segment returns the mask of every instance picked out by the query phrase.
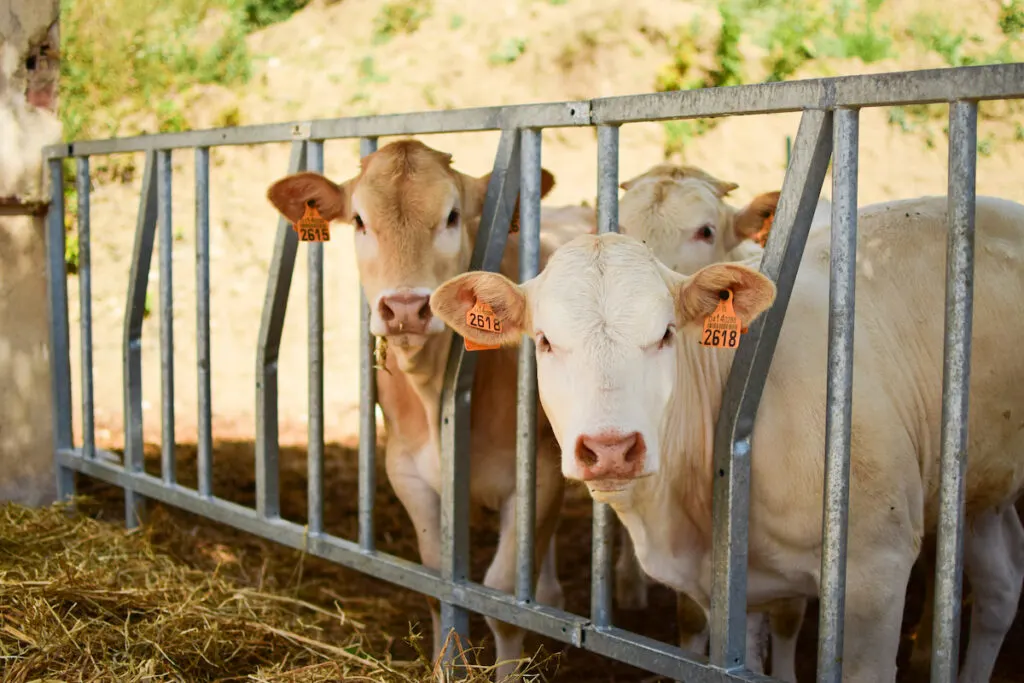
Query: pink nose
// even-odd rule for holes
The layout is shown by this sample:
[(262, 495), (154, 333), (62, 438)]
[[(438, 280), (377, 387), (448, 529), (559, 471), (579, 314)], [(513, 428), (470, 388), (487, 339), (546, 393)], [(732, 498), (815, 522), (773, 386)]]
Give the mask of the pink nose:
[(387, 326), (390, 333), (424, 334), (432, 316), (428, 296), (408, 293), (400, 293), (381, 298), (378, 306), (380, 316)]
[(595, 435), (581, 435), (577, 441), (575, 456), (584, 481), (607, 479), (631, 479), (637, 477), (643, 469), (646, 452), (646, 446), (642, 436), (638, 431), (625, 435), (615, 431), (608, 431)]

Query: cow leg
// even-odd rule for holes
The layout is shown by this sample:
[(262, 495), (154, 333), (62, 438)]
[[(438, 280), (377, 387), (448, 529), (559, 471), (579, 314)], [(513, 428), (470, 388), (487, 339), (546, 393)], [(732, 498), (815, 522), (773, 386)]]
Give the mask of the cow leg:
[(797, 641), (806, 611), (806, 598), (794, 598), (780, 601), (769, 613), (771, 640), (771, 676), (787, 683), (796, 683), (795, 665)]
[(552, 533), (547, 550), (543, 559), (537, 585), (536, 593), (537, 603), (564, 610), (565, 602), (564, 593), (557, 576), (556, 549), (556, 534)]
[(746, 639), (746, 668), (754, 673), (763, 674), (767, 657), (768, 637), (768, 619), (766, 613), (760, 612), (748, 612), (747, 616)]
[(639, 610), (646, 609), (648, 605), (648, 578), (639, 563), (632, 541), (625, 527), (616, 519), (620, 543), (618, 556), (615, 568), (615, 602), (620, 609), (629, 610)]
[(907, 587), (916, 552), (910, 551), (914, 544), (908, 540), (899, 547), (885, 547), (858, 539), (851, 539), (848, 546), (851, 550), (860, 547), (863, 552), (848, 557), (843, 653), (844, 683), (894, 683), (896, 675), (896, 663)]
[(1014, 505), (1008, 504), (984, 513), (965, 529), (964, 548), (964, 571), (971, 584), (973, 597), (968, 646), (959, 680), (965, 683), (988, 683), (1005, 637), (1015, 619), (1024, 578), (1024, 530)]
[[(538, 468), (537, 479), (534, 573), (533, 580), (536, 585), (557, 525), (562, 499), (564, 480), (559, 472), (557, 477), (547, 476)], [(497, 550), (483, 582), (487, 587), (507, 593), (514, 593), (516, 574), (516, 532), (515, 497), (511, 496), (503, 503), (500, 512), (500, 530)], [(496, 662), (496, 680), (500, 682), (512, 676), (518, 667), (518, 661), (522, 656), (526, 632), (522, 628), (505, 623), (491, 617), (486, 617), (486, 621), (495, 638)], [(564, 597), (548, 594), (546, 600), (564, 601)], [(559, 585), (557, 594), (563, 593)], [(542, 601), (538, 593), (537, 600)]]
[[(419, 476), (411, 459), (396, 454), (392, 457), (386, 454), (386, 467), (389, 481), (411, 520), (416, 533), (420, 560), (424, 566), (436, 570), (440, 568), (440, 552), (441, 548), (440, 527), (440, 495), (435, 491)], [(439, 605), (437, 599), (427, 598), (431, 616), (433, 635), (433, 658), (435, 663), (441, 652), (442, 638)]]
[(684, 593), (676, 591), (676, 602), (677, 627), (680, 647), (685, 650), (700, 655), (706, 654), (709, 642), (709, 618), (705, 610)]

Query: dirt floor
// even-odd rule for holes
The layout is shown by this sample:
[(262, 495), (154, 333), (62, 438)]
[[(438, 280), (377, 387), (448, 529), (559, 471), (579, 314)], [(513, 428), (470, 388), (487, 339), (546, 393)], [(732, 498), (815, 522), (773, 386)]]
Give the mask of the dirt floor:
[[(342, 608), (363, 602), (374, 604), (379, 618), (373, 628), (383, 634), (370, 643), (379, 657), (388, 654), (400, 659), (417, 657), (409, 640), (411, 631), (427, 635), (431, 626), (424, 597), (366, 575), (293, 551), (171, 507), (151, 502), (148, 526), (155, 542), (173, 555), (198, 568), (214, 570), (261, 589), (292, 590), (295, 597), (330, 608), (336, 599)], [(582, 487), (569, 488), (559, 535), (558, 566), (570, 613), (588, 614), (590, 598), (590, 498)], [(526, 648), (559, 655), (543, 667), (552, 682), (668, 681), (649, 673), (531, 633)], [(352, 449), (330, 444), (325, 453), (325, 524), (328, 532), (351, 540), (357, 537), (357, 455)], [(255, 503), (254, 446), (251, 442), (220, 441), (214, 447), (214, 495), (249, 506)], [(418, 562), (414, 537), (409, 530), (407, 515), (389, 488), (382, 462), (378, 466), (376, 517), (378, 547), (383, 551)], [(649, 609), (642, 612), (614, 612), (614, 624), (667, 643), (675, 639), (675, 595), (663, 586), (651, 586)], [(282, 517), (303, 524), (306, 513), (306, 455), (304, 449), (285, 447), (281, 453)], [(123, 522), (123, 497), (119, 489), (79, 476), (79, 492), (94, 498), (83, 510), (117, 523)], [(1024, 668), (1024, 651), (1013, 644), (1024, 642), (1024, 621), (1019, 614), (1001, 653), (992, 683), (1017, 683)], [(480, 581), (496, 545), (496, 525), (490, 516), (474, 515), (472, 522), (472, 578)], [(814, 681), (817, 643), (817, 609), (811, 603), (798, 646), (797, 673), (801, 681)], [(177, 449), (179, 480), (185, 486), (195, 486), (195, 448), (186, 444)], [(481, 617), (471, 619), (473, 644), (483, 648), (482, 663), (494, 661), (490, 633)], [(923, 683), (929, 679), (927, 669), (904, 670), (910, 640), (905, 636), (901, 650), (900, 683)], [(910, 624), (920, 612), (923, 597), (920, 584), (912, 581), (905, 613)], [(147, 447), (147, 471), (159, 473), (159, 452), (156, 446)], [(964, 606), (962, 641), (966, 638), (970, 600)]]

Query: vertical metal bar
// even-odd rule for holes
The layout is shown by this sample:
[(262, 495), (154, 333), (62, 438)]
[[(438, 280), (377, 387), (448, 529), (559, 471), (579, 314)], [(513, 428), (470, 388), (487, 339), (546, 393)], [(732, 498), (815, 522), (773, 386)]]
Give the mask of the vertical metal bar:
[(950, 104), (949, 125), (948, 197), (949, 233), (947, 247), (947, 261), (944, 348), (940, 504), (937, 549), (931, 678), (932, 683), (953, 683), (957, 680), (961, 613), (963, 527), (964, 523), (964, 483), (968, 454), (967, 450), (971, 345), (973, 317), (977, 126), (977, 102), (958, 101)]
[[(278, 406), (278, 364), (280, 344), (298, 244), (297, 234), (288, 220), (281, 216), (268, 277), (268, 282), (262, 315), (257, 352), (256, 381), (256, 508), (261, 517), (276, 518), (280, 515), (279, 477)], [(306, 162), (306, 141), (292, 142), (288, 173), (293, 174), (303, 169)]]
[[(532, 336), (523, 333), (518, 360), (516, 478), (516, 515), (517, 551), (516, 596), (519, 601), (528, 603), (534, 600), (534, 586), (536, 506), (536, 462), (537, 392), (536, 359)], [(541, 129), (522, 129), (520, 133), (520, 190), (519, 280), (524, 283), (539, 273), (540, 253), (541, 174), (542, 134)]]
[(158, 204), (160, 275), (160, 307), (161, 311), (160, 328), (162, 404), (162, 442), (161, 451), (162, 477), (165, 484), (176, 484), (174, 404), (173, 329), (173, 277), (172, 178), (171, 150), (159, 150), (157, 154), (158, 164)]
[(719, 668), (734, 668), (745, 664), (749, 483), (751, 436), (758, 406), (821, 190), (832, 148), (832, 113), (824, 110), (808, 110), (803, 113), (794, 146), (791, 162), (784, 181), (773, 225), (761, 264), (761, 271), (775, 282), (777, 289), (775, 304), (750, 326), (736, 352), (724, 392), (715, 434), (713, 508), (712, 589), (710, 617), (710, 661)]
[[(146, 151), (145, 164), (129, 279), (123, 335), (124, 430), (125, 436), (125, 468), (131, 472), (142, 472), (144, 468), (143, 437), (141, 342), (142, 326), (145, 313), (147, 288), (157, 225), (158, 184), (157, 179), (157, 156), (155, 151)], [(125, 488), (126, 527), (133, 528), (139, 524), (144, 513), (144, 498), (131, 488)]]
[[(62, 158), (49, 159), (50, 189), (50, 202), (46, 224), (46, 246), (47, 252), (46, 267), (49, 307), (53, 445), (55, 451), (73, 447), (70, 354), (66, 265), (65, 256), (65, 217)], [(74, 472), (58, 464), (56, 466), (56, 485), (58, 497), (66, 501), (76, 494)]]
[[(471, 396), (476, 364), (476, 352), (467, 353), (463, 344), (454, 339), (450, 349), (441, 399), (441, 577), (454, 584), (467, 581), (469, 560), (469, 503), (470, 461), (469, 457)], [(513, 211), (519, 194), (520, 138), (517, 130), (504, 130), (502, 134), (487, 190), (481, 222), (469, 270), (498, 271), (504, 250)], [(453, 604), (441, 602), (441, 643), (453, 632), (465, 644), (469, 631), (468, 611)], [(443, 654), (443, 659), (450, 663), (458, 649), (450, 646)], [(464, 667), (453, 667), (453, 674), (459, 676), (467, 674)]]
[[(311, 242), (307, 245), (308, 305), (308, 421), (307, 484), (308, 529), (310, 534), (321, 534), (323, 530), (324, 413), (323, 405), (324, 391), (323, 356), (323, 242)], [(324, 165), (323, 152), (323, 141), (308, 141), (307, 146), (307, 170), (322, 173)]]
[[(365, 552), (375, 551), (374, 504), (376, 488), (376, 408), (377, 394), (374, 352), (375, 348), (375, 338), (370, 331), (370, 308), (364, 291), (360, 286), (360, 426), (358, 498), (359, 513), (359, 546)], [(360, 156), (364, 157), (377, 150), (377, 138), (361, 138), (360, 143)]]
[[(598, 628), (611, 626), (613, 572), (612, 565), (613, 547), (614, 513), (608, 505), (594, 501), (593, 505), (592, 524), (592, 542), (591, 619)], [(618, 204), (619, 126), (598, 126), (598, 177), (597, 200), (598, 233), (618, 232)]]
[(212, 413), (210, 328), (210, 263), (209, 240), (209, 147), (200, 147), (195, 150), (196, 215), (196, 257), (197, 327), (197, 358), (198, 418), (197, 441), (198, 478), (198, 493), (205, 497), (212, 496)]
[(89, 158), (85, 156), (76, 159), (76, 182), (78, 199), (79, 279), (82, 400), (83, 430), (83, 457), (90, 459), (95, 457), (94, 387), (93, 378), (92, 340), (91, 285), (91, 253), (90, 196), (91, 184)]
[(822, 549), (817, 680), (821, 683), (839, 683), (842, 678), (842, 664), (845, 602), (852, 396), (854, 348), (855, 292), (855, 265), (857, 238), (859, 116), (858, 109), (840, 108), (834, 112), (833, 192), (831, 232), (828, 361), (825, 440), (826, 444), (823, 511), (823, 545)]

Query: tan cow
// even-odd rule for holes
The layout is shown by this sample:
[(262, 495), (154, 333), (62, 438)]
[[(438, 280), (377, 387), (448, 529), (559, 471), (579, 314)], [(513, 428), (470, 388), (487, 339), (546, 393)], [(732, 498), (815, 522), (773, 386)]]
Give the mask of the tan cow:
[[(686, 277), (667, 268), (641, 242), (624, 235), (580, 236), (557, 251), (539, 276), (522, 285), (493, 273), (468, 273), (449, 280), (431, 296), (434, 313), (475, 343), (517, 344), (523, 332), (536, 338), (540, 397), (562, 448), (562, 469), (567, 478), (585, 481), (594, 498), (610, 504), (629, 532), (644, 570), (653, 578), (691, 596), (708, 609), (712, 574), (710, 559), (713, 425), (734, 352), (700, 345), (702, 324), (727, 294), (741, 323), (747, 326), (775, 301), (772, 280), (743, 264), (714, 264)], [(859, 212), (848, 550), (843, 680), (867, 683), (893, 682), (907, 580), (925, 534), (935, 532), (938, 515), (947, 206), (946, 197), (925, 197), (863, 207)], [(1024, 486), (1024, 358), (1011, 341), (1024, 335), (1024, 320), (1013, 314), (1024, 296), (1024, 205), (978, 196), (976, 265), (965, 504), (964, 570), (974, 590), (973, 621), (981, 625), (969, 642), (959, 681), (987, 681), (1018, 604), (1024, 572), (1024, 531), (1012, 505)], [(750, 500), (748, 607), (756, 611), (779, 599), (817, 597), (820, 581), (829, 295), (829, 232), (817, 230), (809, 236), (754, 427)], [(477, 332), (464, 325), (465, 308), (480, 300), (503, 312), (501, 334)]]
[[(269, 200), (288, 220), (299, 220), (308, 200), (313, 200), (323, 218), (353, 223), (355, 250), (361, 283), (371, 306), (371, 333), (388, 338), (387, 370), (377, 372), (378, 396), (387, 427), (386, 470), (392, 486), (414, 523), (422, 563), (436, 570), (440, 565), (440, 395), (453, 332), (431, 313), (428, 296), (445, 280), (468, 269), (490, 174), (476, 179), (452, 169), (450, 156), (414, 140), (399, 140), (365, 157), (358, 175), (338, 185), (316, 173), (298, 173), (275, 182), (268, 191)], [(471, 414), (471, 502), (500, 513), (500, 541), (483, 584), (510, 593), (515, 585), (515, 478), (517, 353), (510, 348), (481, 353), (476, 369)], [(536, 569), (539, 574), (537, 600), (559, 608), (565, 603), (555, 570), (554, 535), (564, 491), (557, 443), (541, 408), (537, 419)], [(561, 221), (544, 220), (541, 241), (541, 263), (568, 237), (592, 230), (586, 211), (560, 213)], [(499, 679), (513, 671), (522, 651), (524, 630), (487, 618), (496, 643)], [(500, 271), (513, 278), (518, 272), (518, 232), (509, 235)], [(442, 643), (437, 602), (430, 600), (436, 658)], [(541, 195), (550, 191), (555, 179), (544, 170)]]

